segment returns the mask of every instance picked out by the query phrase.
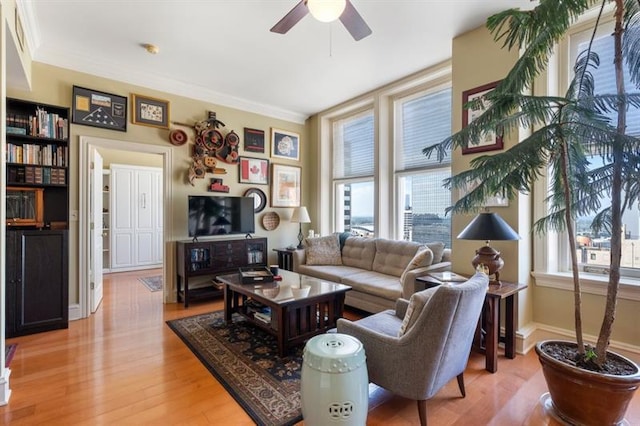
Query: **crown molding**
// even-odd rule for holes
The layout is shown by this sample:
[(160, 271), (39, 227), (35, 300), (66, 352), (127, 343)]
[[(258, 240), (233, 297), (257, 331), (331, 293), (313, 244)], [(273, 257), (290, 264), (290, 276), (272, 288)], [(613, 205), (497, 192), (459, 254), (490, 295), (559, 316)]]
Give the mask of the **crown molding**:
[(222, 93), (200, 86), (173, 79), (138, 71), (120, 64), (90, 61), (85, 56), (72, 54), (66, 51), (45, 49), (39, 48), (33, 57), (34, 61), (44, 63), (58, 67), (106, 78), (172, 94), (241, 110), (304, 125), (307, 115), (259, 103)]

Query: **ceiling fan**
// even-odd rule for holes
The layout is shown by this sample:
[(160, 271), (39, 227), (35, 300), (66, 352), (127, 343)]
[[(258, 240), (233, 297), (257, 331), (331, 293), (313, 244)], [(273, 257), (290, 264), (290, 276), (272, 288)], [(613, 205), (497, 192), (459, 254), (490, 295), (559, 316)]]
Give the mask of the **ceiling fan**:
[(358, 12), (349, 0), (302, 0), (275, 25), (269, 31), (282, 34), (286, 33), (305, 16), (310, 13), (317, 19), (323, 22), (329, 22), (339, 19), (355, 40), (357, 41), (371, 34), (372, 31)]

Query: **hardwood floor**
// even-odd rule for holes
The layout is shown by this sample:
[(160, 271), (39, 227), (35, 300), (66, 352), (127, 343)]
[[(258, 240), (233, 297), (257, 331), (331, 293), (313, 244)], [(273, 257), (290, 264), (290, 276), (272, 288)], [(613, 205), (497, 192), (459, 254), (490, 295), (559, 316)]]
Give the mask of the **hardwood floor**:
[[(11, 399), (8, 405), (0, 408), (0, 423), (16, 425), (46, 424), (51, 425), (141, 424), (157, 425), (184, 424), (249, 425), (253, 423), (243, 410), (182, 342), (165, 324), (166, 320), (222, 309), (222, 301), (194, 304), (187, 309), (178, 304), (162, 305), (162, 292), (151, 292), (136, 278), (153, 275), (155, 270), (105, 275), (105, 297), (98, 312), (89, 319), (70, 322), (69, 329), (10, 339), (7, 343), (18, 343), (18, 348), (11, 365)], [(545, 416), (538, 402), (546, 387), (537, 358), (533, 352), (512, 360), (500, 357), (498, 373), (492, 375), (484, 370), (484, 358), (478, 354), (472, 354), (465, 376), (467, 398), (460, 398), (455, 379), (426, 404), (429, 425), (560, 425)], [(419, 425), (415, 402), (396, 397), (372, 385), (367, 425)], [(631, 425), (640, 425), (640, 394), (637, 393), (627, 413), (627, 419)], [(351, 318), (357, 313), (346, 313)]]

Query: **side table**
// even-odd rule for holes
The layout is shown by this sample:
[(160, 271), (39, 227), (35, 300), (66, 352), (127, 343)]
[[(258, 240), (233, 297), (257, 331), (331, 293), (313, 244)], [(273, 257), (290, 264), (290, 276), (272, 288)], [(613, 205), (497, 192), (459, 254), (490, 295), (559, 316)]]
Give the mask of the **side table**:
[[(485, 369), (494, 374), (497, 370), (498, 343), (500, 339), (500, 301), (505, 298), (505, 334), (504, 338), (505, 350), (505, 357), (512, 359), (516, 356), (515, 348), (516, 332), (515, 325), (518, 315), (518, 292), (526, 288), (526, 284), (503, 281), (497, 282), (491, 280), (486, 295), (481, 316), (479, 320), (474, 343), (474, 349), (484, 353), (486, 358)], [(426, 275), (415, 279), (427, 288), (444, 284), (432, 276)], [(456, 285), (455, 281), (447, 284)]]
[(277, 254), (278, 265), (280, 269), (288, 270), (289, 271), (293, 271), (293, 250), (286, 248), (274, 248), (273, 251), (275, 251)]

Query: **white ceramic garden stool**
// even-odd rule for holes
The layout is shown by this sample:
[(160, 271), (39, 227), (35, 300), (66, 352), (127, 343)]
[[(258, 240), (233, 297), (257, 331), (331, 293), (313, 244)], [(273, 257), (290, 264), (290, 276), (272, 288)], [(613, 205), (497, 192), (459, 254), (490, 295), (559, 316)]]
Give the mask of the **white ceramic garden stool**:
[(335, 333), (329, 333), (316, 336), (310, 339), (305, 346), (303, 354), (303, 363), (301, 375), (301, 390), (302, 412), (305, 425), (312, 426), (320, 426), (336, 424), (345, 425), (366, 425), (368, 406), (368, 378), (365, 353), (362, 343), (354, 337), (345, 334)]

